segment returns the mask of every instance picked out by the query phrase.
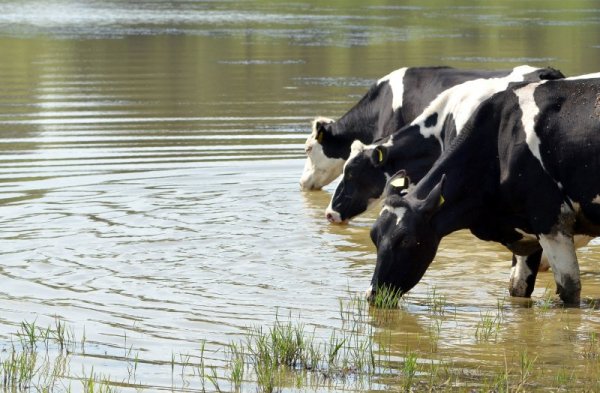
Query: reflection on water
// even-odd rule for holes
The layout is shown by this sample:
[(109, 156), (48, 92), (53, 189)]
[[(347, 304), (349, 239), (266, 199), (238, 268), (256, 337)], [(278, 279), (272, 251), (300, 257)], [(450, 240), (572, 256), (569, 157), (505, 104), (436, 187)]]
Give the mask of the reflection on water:
[[(80, 364), (101, 368), (117, 380), (125, 380), (122, 351), (128, 346), (141, 354), (144, 385), (172, 387), (170, 369), (159, 366), (176, 354), (198, 355), (200, 342), (207, 340), (207, 357), (219, 363), (224, 357), (220, 347), (241, 336), (250, 326), (269, 324), (282, 309), (293, 313), (326, 337), (328, 330), (340, 328), (339, 300), (368, 287), (376, 251), (368, 236), (375, 210), (347, 226), (330, 226), (323, 215), (335, 184), (319, 192), (300, 192), (297, 181), (303, 165), (303, 146), (311, 119), (318, 114), (337, 118), (352, 106), (374, 80), (403, 65), (442, 64), (482, 68), (509, 68), (522, 63), (555, 66), (568, 74), (597, 71), (599, 14), (591, 2), (546, 2), (544, 11), (532, 0), (471, 7), (469, 2), (447, 3), (430, 0), (397, 5), (384, 2), (299, 3), (176, 1), (4, 2), (0, 5), (0, 191), (0, 250), (0, 347), (6, 348), (22, 320), (35, 321), (42, 327), (64, 318), (88, 343), (87, 351), (71, 360), (71, 367)], [(409, 346), (423, 358), (451, 359), (462, 368), (497, 368), (526, 346), (546, 368), (579, 367), (584, 375), (580, 352), (600, 323), (592, 306), (579, 310), (543, 309), (538, 300), (553, 289), (551, 274), (540, 274), (533, 303), (505, 298), (511, 255), (495, 244), (477, 242), (466, 232), (445, 239), (435, 262), (392, 321), (377, 328), (399, 358)], [(600, 275), (596, 274), (598, 244), (580, 250), (584, 297), (600, 299)], [(483, 314), (495, 312), (500, 300), (504, 319), (493, 343), (478, 341), (476, 333)], [(430, 313), (431, 292), (444, 296), (443, 315)]]

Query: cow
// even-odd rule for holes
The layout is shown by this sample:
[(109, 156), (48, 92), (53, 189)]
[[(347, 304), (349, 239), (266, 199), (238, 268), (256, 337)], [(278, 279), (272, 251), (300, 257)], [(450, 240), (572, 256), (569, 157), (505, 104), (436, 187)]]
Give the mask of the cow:
[[(343, 176), (332, 197), (326, 212), (327, 219), (334, 223), (344, 223), (376, 204), (383, 192), (387, 179), (399, 170), (404, 169), (409, 175), (406, 179), (411, 179), (416, 183), (424, 176), (446, 147), (460, 132), (464, 125), (480, 103), (497, 92), (505, 89), (512, 83), (519, 81), (533, 81), (563, 78), (563, 74), (559, 71), (549, 68), (536, 69), (528, 66), (521, 66), (514, 69), (512, 73), (503, 77), (471, 80), (450, 88), (443, 92), (410, 124), (372, 145), (368, 146), (359, 141), (353, 142), (350, 157), (344, 166)], [(529, 297), (533, 291), (541, 256), (535, 254), (529, 257), (514, 256), (509, 283), (509, 292), (512, 297)], [(545, 262), (540, 270), (547, 270), (549, 265)]]
[(461, 131), (464, 125), (481, 102), (498, 92), (507, 88), (510, 83), (565, 78), (561, 72), (550, 68), (535, 68), (525, 65), (514, 68), (510, 74), (501, 77), (483, 78), (468, 81), (450, 88), (441, 93), (409, 124), (399, 129), (391, 135), (381, 139), (370, 145), (366, 145), (360, 140), (354, 141), (351, 146), (351, 153), (343, 168), (343, 177), (335, 190), (325, 214), (327, 219), (333, 223), (346, 223), (352, 218), (364, 212), (377, 203), (384, 191), (386, 182), (392, 175), (402, 169), (406, 171), (409, 179), (418, 182), (429, 170), (445, 148)]
[[(352, 143), (356, 140), (368, 144), (380, 138), (387, 136), (415, 119), (439, 93), (451, 87), (472, 79), (502, 77), (510, 74), (515, 71), (460, 70), (449, 67), (409, 67), (396, 70), (378, 80), (359, 101), (359, 102), (338, 120), (319, 117), (312, 122), (312, 131), (305, 144), (307, 158), (300, 182), (301, 188), (307, 190), (320, 189), (333, 181), (341, 174), (344, 163), (349, 156)], [(550, 79), (555, 71), (548, 69)], [(541, 74), (539, 78), (546, 79)]]
[(519, 84), (496, 94), (481, 104), (452, 144), (416, 186), (407, 191), (403, 185), (406, 181), (404, 172), (390, 179), (383, 208), (371, 231), (371, 238), (377, 247), (377, 262), (371, 282), (370, 297), (380, 287), (387, 286), (403, 294), (418, 283), (435, 257), (441, 238), (455, 231), (468, 228), (477, 238), (500, 243), (517, 255), (532, 255), (542, 250), (547, 254), (554, 276), (559, 297), (567, 305), (579, 305), (581, 290), (578, 261), (575, 252), (574, 235), (600, 236), (600, 90), (600, 73), (579, 78)]

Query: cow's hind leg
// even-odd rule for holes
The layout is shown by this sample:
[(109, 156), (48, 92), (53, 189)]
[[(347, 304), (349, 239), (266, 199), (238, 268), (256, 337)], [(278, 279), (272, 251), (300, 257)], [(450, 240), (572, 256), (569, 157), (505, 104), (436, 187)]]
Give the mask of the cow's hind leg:
[(564, 304), (578, 306), (580, 303), (580, 296), (581, 288), (579, 268), (574, 246), (573, 237), (560, 232), (544, 235), (540, 235), (540, 243), (547, 256), (554, 275), (555, 281), (557, 285), (557, 292)]
[(520, 256), (513, 253), (513, 260), (510, 277), (509, 286), (509, 292), (512, 297), (530, 297), (534, 289), (542, 252), (541, 248), (528, 256)]

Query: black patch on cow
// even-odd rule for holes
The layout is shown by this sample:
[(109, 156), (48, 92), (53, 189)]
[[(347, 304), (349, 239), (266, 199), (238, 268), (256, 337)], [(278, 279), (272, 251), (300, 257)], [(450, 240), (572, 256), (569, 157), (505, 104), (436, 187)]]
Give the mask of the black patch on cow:
[(535, 287), (535, 283), (540, 264), (542, 255), (542, 249), (540, 249), (525, 258), (525, 263), (532, 273), (527, 277), (526, 282), (527, 287), (526, 289), (525, 296), (529, 298), (531, 295)]
[[(370, 144), (375, 140), (389, 135), (414, 120), (429, 104), (441, 92), (451, 87), (474, 79), (483, 78), (504, 77), (513, 71), (463, 70), (446, 67), (412, 67), (407, 69), (403, 81), (403, 106), (394, 111), (392, 107), (393, 95), (389, 82), (378, 83), (373, 84), (359, 102), (330, 127), (332, 136), (331, 143), (323, 143), (324, 152), (328, 157), (346, 159), (350, 153), (350, 145), (357, 139), (366, 144)], [(563, 77), (560, 72), (550, 68), (533, 71), (524, 80), (553, 79)], [(428, 122), (433, 120), (428, 118), (426, 126), (431, 127)]]
[(437, 111), (436, 113), (434, 113), (428, 117), (427, 118), (424, 123), (425, 127), (430, 128), (430, 127), (434, 127), (437, 123), (438, 117)]
[[(405, 125), (413, 121), (429, 104), (433, 100), (443, 91), (449, 88), (473, 79), (502, 77), (506, 76), (512, 72), (512, 70), (493, 71), (487, 70), (463, 70), (444, 66), (440, 67), (412, 67), (407, 69), (403, 81), (404, 86), (403, 105), (396, 110), (396, 129), (390, 130), (390, 134)], [(398, 111), (402, 115), (397, 115)]]
[(440, 138), (442, 141), (445, 147), (448, 147), (455, 138), (456, 138), (457, 134), (456, 123), (453, 114), (449, 113), (445, 117), (443, 126), (440, 134)]
[(542, 68), (535, 71), (531, 73), (524, 75), (524, 81), (532, 81), (534, 82), (538, 80), (552, 80), (561, 79), (565, 77), (560, 71), (550, 67), (545, 67), (547, 68)]

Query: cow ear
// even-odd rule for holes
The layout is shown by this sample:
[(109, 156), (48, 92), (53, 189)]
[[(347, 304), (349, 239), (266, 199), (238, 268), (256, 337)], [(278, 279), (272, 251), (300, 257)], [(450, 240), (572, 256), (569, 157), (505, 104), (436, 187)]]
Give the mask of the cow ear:
[(400, 195), (404, 194), (408, 188), (410, 184), (410, 178), (406, 174), (405, 170), (400, 170), (395, 174), (391, 177), (387, 183), (386, 195), (391, 195), (395, 194)]
[(445, 200), (442, 192), (446, 177), (445, 173), (441, 179), (435, 187), (431, 190), (429, 194), (425, 199), (421, 201), (419, 208), (423, 213), (429, 217), (436, 213), (440, 207), (444, 204)]
[(329, 119), (317, 119), (314, 124), (314, 128), (316, 132), (316, 139), (319, 144), (323, 144), (323, 141), (330, 132), (330, 129), (332, 121)]
[(385, 146), (381, 145), (379, 145), (375, 147), (371, 153), (371, 160), (375, 167), (378, 167), (383, 165), (387, 162), (388, 156), (388, 150)]

